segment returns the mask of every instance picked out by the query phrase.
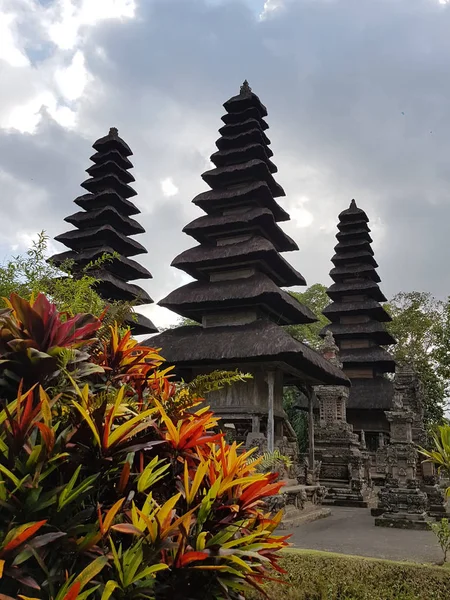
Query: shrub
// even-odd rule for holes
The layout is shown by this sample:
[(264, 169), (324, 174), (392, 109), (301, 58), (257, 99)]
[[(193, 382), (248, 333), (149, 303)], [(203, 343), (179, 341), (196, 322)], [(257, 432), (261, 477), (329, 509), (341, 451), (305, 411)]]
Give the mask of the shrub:
[[(290, 550), (281, 552), (280, 564), (289, 574), (283, 578), (286, 583), (282, 586), (272, 581), (263, 587), (270, 597), (280, 600), (448, 600), (450, 585), (450, 571), (441, 567), (421, 565), (413, 563), (389, 561), (307, 550)], [(263, 596), (257, 593), (251, 593), (248, 600), (262, 600)]]
[[(202, 403), (201, 390), (215, 389), (241, 377), (238, 373), (213, 374), (191, 384), (173, 383), (157, 351), (140, 345), (117, 326), (111, 327), (109, 336), (96, 341), (91, 334), (100, 327), (97, 320), (77, 317), (70, 328), (55, 308), (41, 297), (33, 304), (12, 297), (12, 309), (3, 319), (9, 319), (14, 335), (4, 337), (3, 356), (14, 350), (17, 364), (30, 360), (28, 351), (39, 337), (41, 356), (32, 377), (17, 385), (16, 397), (5, 401), (0, 416), (0, 587), (2, 600), (35, 598), (41, 600), (117, 600), (134, 598), (239, 599), (250, 584), (258, 588), (271, 567), (280, 570), (276, 551), (286, 545), (286, 537), (273, 535), (282, 515), (272, 517), (264, 512), (264, 499), (280, 490), (275, 474), (257, 473), (258, 461), (250, 462), (251, 452), (240, 453), (236, 444), (228, 445), (217, 431), (217, 418)], [(75, 379), (68, 368), (59, 389), (40, 372), (55, 339), (65, 342), (66, 351), (76, 350), (80, 342), (94, 368)], [(82, 333), (76, 326), (81, 321), (90, 327)]]
[(445, 563), (447, 559), (447, 555), (450, 550), (450, 527), (448, 518), (444, 518), (439, 522), (435, 523), (431, 523), (430, 526), (438, 541), (443, 553), (443, 562)]

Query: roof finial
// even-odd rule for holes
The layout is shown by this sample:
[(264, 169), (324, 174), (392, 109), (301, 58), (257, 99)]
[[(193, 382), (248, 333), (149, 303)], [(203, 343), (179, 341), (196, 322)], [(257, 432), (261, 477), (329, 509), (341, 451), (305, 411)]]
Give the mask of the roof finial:
[(109, 131), (109, 136), (114, 137), (118, 137), (118, 129), (115, 127), (111, 127)]
[(240, 88), (240, 95), (248, 95), (252, 93), (252, 90), (247, 80), (245, 80)]
[(355, 199), (352, 199), (351, 201), (350, 208), (357, 208), (356, 202)]

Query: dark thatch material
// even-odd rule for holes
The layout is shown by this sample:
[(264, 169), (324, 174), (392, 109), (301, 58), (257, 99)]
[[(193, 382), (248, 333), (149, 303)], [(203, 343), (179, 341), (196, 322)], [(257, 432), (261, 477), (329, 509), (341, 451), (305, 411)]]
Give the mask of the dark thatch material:
[(158, 330), (153, 323), (149, 318), (143, 315), (138, 313), (134, 313), (134, 318), (125, 321), (125, 324), (130, 327), (135, 335), (147, 335), (150, 333), (156, 333)]
[(109, 206), (87, 212), (81, 211), (67, 217), (63, 220), (77, 227), (87, 227), (91, 228), (97, 226), (110, 225), (119, 232), (124, 235), (133, 235), (141, 233), (145, 233), (145, 229), (135, 220), (125, 215), (121, 214), (114, 208)]
[(313, 323), (317, 320), (314, 314), (306, 307), (285, 291), (280, 289), (270, 278), (262, 273), (257, 273), (249, 277), (217, 282), (192, 282), (174, 291), (163, 300), (159, 302), (160, 305), (171, 310), (184, 317), (201, 321), (202, 315), (217, 311), (226, 306), (226, 310), (258, 307), (262, 312), (268, 314), (272, 320), (281, 325)]
[(365, 219), (360, 219), (356, 220), (351, 220), (347, 221), (339, 222), (338, 226), (338, 230), (343, 233), (353, 231), (356, 227), (360, 228), (364, 228), (367, 232), (371, 231)]
[(213, 189), (223, 189), (224, 186), (233, 185), (253, 179), (266, 182), (273, 196), (278, 197), (285, 195), (283, 188), (275, 181), (265, 161), (259, 159), (255, 159), (244, 163), (237, 164), (220, 167), (205, 172), (202, 177), (207, 184)]
[(281, 252), (298, 250), (297, 244), (276, 223), (272, 212), (265, 208), (256, 207), (254, 208), (250, 207), (247, 209), (243, 209), (238, 213), (234, 213), (222, 215), (206, 215), (196, 219), (184, 227), (183, 231), (201, 243), (211, 243), (220, 237), (224, 237), (227, 235), (238, 235), (240, 231), (245, 231), (260, 234), (271, 240), (277, 251)]
[(280, 362), (294, 368), (302, 373), (302, 380), (313, 384), (324, 383), (349, 386), (349, 381), (342, 372), (316, 352), (293, 338), (282, 328), (271, 322), (262, 319), (247, 325), (206, 328), (198, 326), (185, 326), (165, 331), (145, 341), (145, 345), (162, 349), (161, 353), (168, 363), (176, 365), (176, 369), (203, 365), (224, 368), (229, 364), (240, 362)]
[(211, 190), (200, 194), (195, 197), (192, 202), (198, 206), (208, 214), (214, 213), (219, 211), (241, 206), (252, 205), (264, 207), (272, 211), (277, 222), (290, 220), (287, 212), (282, 209), (274, 199), (269, 187), (266, 182), (260, 181), (256, 181), (231, 189)]
[(352, 386), (350, 390), (350, 394), (347, 405), (348, 410), (388, 410), (392, 409), (393, 405), (394, 388), (393, 383), (384, 377), (379, 376), (372, 379), (352, 379)]
[(260, 124), (262, 129), (265, 130), (269, 128), (268, 124), (264, 120), (260, 112), (257, 108), (253, 106), (249, 106), (249, 107), (237, 112), (227, 113), (220, 118), (226, 124), (233, 124), (240, 123), (249, 119), (253, 119), (257, 120)]
[(117, 300), (129, 302), (133, 302), (137, 305), (140, 305), (152, 303), (153, 301), (147, 292), (137, 285), (128, 283), (118, 278), (111, 273), (104, 269), (99, 270), (94, 270), (91, 275), (99, 280), (96, 289), (101, 296), (111, 301)]
[(388, 345), (395, 344), (396, 342), (392, 335), (387, 331), (385, 326), (383, 323), (373, 320), (362, 323), (350, 324), (332, 323), (327, 325), (321, 330), (320, 334), (323, 338), (329, 329), (338, 342), (343, 339), (347, 340), (352, 339), (369, 339), (380, 345)]
[(340, 357), (345, 369), (352, 366), (369, 365), (377, 365), (379, 370), (383, 372), (395, 372), (395, 362), (391, 354), (379, 346), (374, 346), (369, 348), (347, 349), (341, 349)]
[(381, 322), (388, 322), (392, 320), (390, 316), (380, 304), (380, 303), (372, 299), (368, 298), (363, 300), (336, 302), (331, 303), (323, 310), (323, 314), (332, 321), (334, 321), (341, 316), (365, 314)]
[(106, 176), (112, 174), (119, 178), (123, 182), (128, 184), (134, 182), (135, 180), (134, 176), (127, 170), (123, 168), (118, 164), (115, 161), (109, 160), (101, 163), (95, 164), (85, 170), (92, 178), (101, 178)]
[(116, 191), (111, 188), (109, 188), (95, 194), (84, 194), (76, 198), (73, 202), (87, 211), (108, 207), (112, 207), (122, 214), (127, 216), (139, 214), (140, 212), (138, 208), (133, 203), (126, 199), (121, 197)]
[(111, 128), (107, 136), (105, 136), (99, 139), (93, 144), (93, 148), (97, 151), (101, 153), (105, 153), (113, 150), (117, 150), (121, 155), (127, 157), (133, 154), (130, 148), (123, 139), (118, 136), (118, 132), (116, 128)]
[(257, 95), (250, 91), (250, 92), (245, 94), (241, 93), (231, 98), (226, 102), (223, 105), (225, 109), (228, 113), (238, 113), (241, 118), (242, 111), (246, 111), (250, 108), (255, 108), (260, 118), (267, 117), (268, 113), (266, 107), (261, 102)]
[(111, 225), (104, 225), (84, 230), (73, 230), (55, 237), (55, 240), (62, 243), (73, 250), (81, 250), (100, 246), (105, 246), (109, 245), (115, 248), (117, 252), (126, 257), (144, 253), (148, 251), (138, 242), (118, 232)]
[(255, 129), (259, 129), (263, 131), (268, 128), (267, 123), (265, 128), (261, 125), (265, 122), (261, 119), (250, 118), (243, 121), (239, 121), (238, 123), (226, 124), (218, 130), (222, 137), (233, 137), (245, 132)]
[(254, 143), (260, 144), (266, 146), (270, 144), (270, 141), (266, 134), (259, 128), (255, 128), (233, 136), (221, 137), (216, 141), (216, 147), (220, 150), (228, 150), (236, 147), (248, 145)]
[(365, 212), (357, 206), (355, 200), (352, 200), (349, 208), (343, 211), (339, 215), (339, 219), (341, 222), (346, 221), (356, 222), (360, 223), (361, 221), (366, 222), (370, 222)]
[(211, 162), (217, 167), (223, 167), (230, 164), (238, 164), (247, 162), (254, 159), (258, 159), (264, 161), (268, 167), (271, 173), (276, 173), (278, 169), (276, 166), (270, 159), (273, 154), (270, 148), (257, 144), (249, 144), (243, 147), (233, 148), (229, 150), (223, 150), (213, 153), (210, 158)]
[(172, 261), (172, 265), (182, 270), (197, 279), (203, 279), (212, 271), (235, 268), (255, 267), (271, 276), (272, 279), (282, 286), (305, 285), (305, 280), (302, 275), (287, 262), (276, 250), (272, 243), (264, 237), (254, 235), (250, 239), (221, 246), (200, 245), (185, 251), (179, 255)]
[(373, 255), (374, 254), (370, 244), (372, 240), (369, 235), (368, 238), (359, 235), (356, 239), (346, 238), (338, 243), (334, 248), (335, 252), (339, 252), (358, 251), (363, 250), (368, 252)]
[(370, 229), (367, 227), (358, 227), (356, 228), (347, 228), (342, 231), (337, 231), (336, 238), (342, 243), (348, 241), (350, 244), (353, 239), (353, 243), (360, 240), (364, 240), (370, 243), (373, 241), (370, 235)]
[(386, 298), (377, 284), (371, 280), (358, 279), (358, 280), (351, 282), (346, 282), (334, 283), (328, 288), (327, 293), (332, 300), (339, 301), (343, 295), (350, 296), (354, 294), (358, 295), (363, 294), (379, 302), (385, 302)]
[(92, 193), (97, 193), (113, 187), (121, 197), (126, 198), (132, 197), (137, 194), (135, 190), (127, 184), (123, 182), (114, 174), (109, 174), (102, 177), (88, 179), (81, 184), (81, 187)]
[(344, 279), (355, 278), (367, 278), (375, 282), (380, 282), (381, 280), (373, 265), (365, 264), (356, 264), (354, 265), (344, 265), (333, 268), (330, 272), (331, 278), (336, 282), (340, 282)]
[[(129, 281), (137, 279), (148, 279), (152, 278), (151, 273), (144, 267), (132, 259), (120, 255), (111, 262), (107, 262), (103, 265), (103, 269), (110, 270), (115, 273), (122, 279)], [(61, 265), (67, 261), (75, 261), (78, 268), (84, 268), (90, 263), (100, 258), (105, 254), (110, 255), (114, 254), (114, 249), (109, 246), (88, 249), (82, 252), (77, 252), (69, 251), (55, 255), (50, 259), (56, 266)]]
[(102, 164), (108, 161), (112, 161), (123, 169), (127, 170), (133, 168), (132, 162), (125, 156), (117, 150), (113, 149), (107, 152), (97, 152), (93, 154), (89, 159), (96, 164)]
[(336, 265), (343, 265), (347, 264), (354, 265), (355, 263), (366, 264), (372, 265), (375, 268), (379, 267), (373, 256), (373, 252), (365, 251), (348, 252), (344, 252), (340, 251), (340, 252), (334, 255), (331, 260)]
[[(137, 194), (128, 184), (134, 181), (134, 176), (127, 171), (134, 166), (127, 157), (132, 155), (131, 149), (118, 135), (117, 129), (111, 128), (108, 135), (96, 141), (93, 146), (97, 152), (92, 157), (94, 164), (86, 170), (91, 177), (81, 185), (91, 193), (78, 197), (74, 202), (86, 211), (78, 212), (66, 218), (67, 222), (72, 223), (77, 229), (59, 235), (55, 239), (68, 247), (70, 251), (53, 256), (51, 260), (54, 264), (59, 265), (66, 261), (72, 261), (72, 270), (79, 274), (86, 266), (107, 254), (115, 257), (90, 269), (89, 273), (97, 279), (96, 288), (98, 293), (108, 301), (128, 301), (137, 304), (151, 303), (152, 299), (141, 287), (129, 283), (129, 280), (152, 277), (147, 269), (127, 257), (147, 252), (143, 245), (128, 236), (145, 232), (140, 224), (129, 216), (140, 213), (136, 206), (126, 199)], [(142, 317), (139, 323), (133, 324), (133, 330), (143, 334), (157, 331), (151, 321)]]

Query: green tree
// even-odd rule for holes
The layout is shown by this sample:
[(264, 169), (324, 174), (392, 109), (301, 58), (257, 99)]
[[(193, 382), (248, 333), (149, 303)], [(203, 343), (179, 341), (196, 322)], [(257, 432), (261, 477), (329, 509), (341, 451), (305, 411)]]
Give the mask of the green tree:
[(286, 328), (292, 336), (300, 341), (304, 342), (313, 348), (317, 349), (321, 343), (321, 339), (319, 335), (320, 331), (330, 322), (322, 313), (323, 309), (331, 302), (326, 292), (327, 288), (320, 283), (316, 283), (307, 288), (304, 292), (290, 292), (290, 294), (300, 302), (309, 308), (317, 317), (317, 322), (311, 324), (286, 326)]
[(448, 362), (450, 323), (450, 311), (449, 302), (443, 302), (435, 298), (429, 292), (399, 292), (385, 307), (392, 318), (392, 322), (388, 323), (387, 327), (390, 332), (397, 340), (397, 344), (390, 349), (399, 364), (406, 363), (414, 367), (424, 387), (424, 399), (425, 421), (429, 426), (443, 421), (446, 401), (447, 385), (449, 374)]
[(305, 453), (308, 448), (308, 416), (306, 412), (298, 409), (300, 390), (293, 387), (285, 387), (283, 395), (283, 407), (290, 423), (296, 433), (298, 445), (300, 453)]

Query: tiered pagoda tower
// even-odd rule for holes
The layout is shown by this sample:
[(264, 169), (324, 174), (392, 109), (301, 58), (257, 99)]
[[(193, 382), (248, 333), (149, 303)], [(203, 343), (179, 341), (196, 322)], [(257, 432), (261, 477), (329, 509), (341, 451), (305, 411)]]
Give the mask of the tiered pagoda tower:
[[(118, 255), (112, 260), (104, 263), (91, 274), (98, 279), (97, 292), (108, 301), (120, 300), (132, 302), (138, 305), (153, 303), (147, 292), (137, 285), (128, 282), (137, 279), (151, 278), (150, 272), (130, 257), (148, 252), (141, 244), (129, 236), (145, 232), (144, 228), (131, 216), (141, 212), (129, 199), (137, 194), (129, 184), (136, 180), (129, 171), (133, 166), (128, 157), (132, 155), (131, 149), (119, 136), (116, 128), (111, 128), (108, 135), (97, 140), (93, 145), (95, 153), (91, 158), (94, 164), (86, 170), (90, 177), (80, 185), (89, 192), (73, 200), (82, 210), (64, 219), (77, 228), (54, 238), (71, 250), (51, 257), (56, 266), (67, 260), (73, 261), (75, 273), (105, 254)], [(142, 315), (136, 314), (137, 321), (129, 322), (135, 334), (155, 333), (157, 329), (150, 320)]]
[(327, 331), (331, 331), (339, 348), (344, 371), (352, 383), (347, 408), (347, 421), (353, 425), (355, 432), (364, 431), (368, 449), (373, 452), (383, 443), (385, 435), (389, 433), (389, 424), (383, 411), (392, 409), (393, 393), (393, 384), (384, 374), (396, 372), (394, 358), (382, 346), (396, 344), (395, 340), (386, 329), (385, 325), (391, 318), (380, 303), (386, 300), (378, 285), (380, 278), (376, 271), (377, 265), (371, 245), (372, 240), (368, 224), (369, 220), (365, 212), (352, 200), (350, 207), (339, 215), (336, 252), (332, 259), (334, 267), (329, 274), (335, 283), (328, 288), (327, 293), (332, 301), (322, 313), (331, 321), (320, 334), (324, 336)]
[(268, 126), (264, 119), (268, 112), (245, 81), (239, 94), (225, 103), (224, 125), (219, 131), (221, 136), (216, 143), (218, 150), (210, 157), (215, 167), (202, 175), (203, 179), (212, 189), (195, 197), (193, 203), (207, 213), (185, 226), (184, 231), (199, 243), (175, 258), (172, 264), (197, 280), (176, 290), (158, 303), (184, 317), (197, 321), (201, 326), (184, 326), (169, 330), (147, 340), (146, 344), (162, 348), (162, 354), (170, 364), (175, 364), (177, 375), (188, 380), (198, 374), (217, 369), (235, 369), (252, 373), (253, 379), (208, 396), (216, 412), (235, 425), (237, 438), (248, 442), (250, 437), (267, 436), (269, 448), (284, 435), (285, 420), (282, 405), (282, 392), (284, 384), (323, 383), (350, 385), (342, 372), (308, 347), (295, 340), (283, 329), (282, 325), (314, 322), (315, 318), (311, 311), (281, 289), (281, 286), (305, 285), (305, 279), (281, 256), (280, 252), (297, 250), (297, 244), (279, 227), (278, 222), (288, 220), (289, 216), (276, 201), (284, 192), (273, 176), (277, 169), (271, 160), (270, 142), (265, 132)]

